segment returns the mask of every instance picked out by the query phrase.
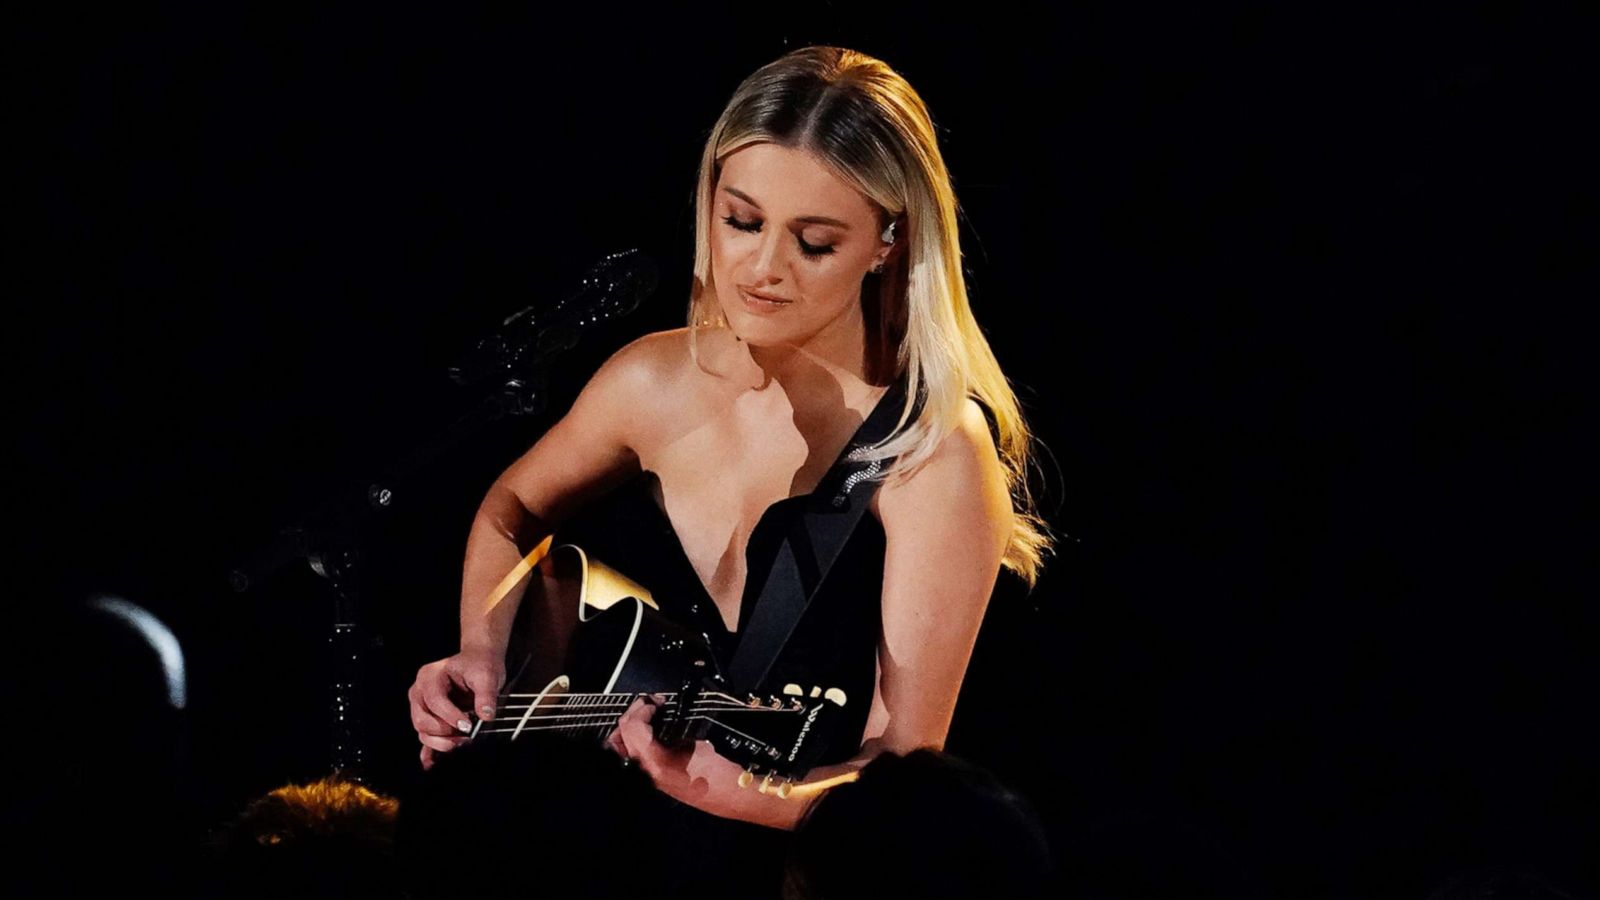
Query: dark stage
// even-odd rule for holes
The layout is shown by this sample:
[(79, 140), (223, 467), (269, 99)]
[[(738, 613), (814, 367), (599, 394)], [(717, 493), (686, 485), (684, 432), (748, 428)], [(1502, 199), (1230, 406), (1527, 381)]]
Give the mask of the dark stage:
[[(401, 793), (421, 771), (405, 692), (422, 664), (455, 651), (466, 532), (487, 485), (566, 408), (597, 365), (633, 337), (685, 324), (698, 153), (730, 90), (757, 65), (806, 43), (841, 44), (881, 57), (915, 84), (930, 108), (961, 206), (962, 265), (974, 309), (1039, 441), (1032, 490), (1061, 541), (1032, 592), (1003, 572), (968, 672), (946, 749), (987, 768), (1029, 797), (1048, 827), (1069, 897), (1466, 898), (1496, 872), (1536, 897), (1592, 897), (1599, 893), (1595, 643), (1591, 339), (1580, 310), (1595, 300), (1591, 129), (1595, 23), (1529, 10), (1384, 6), (1362, 11), (1243, 5), (972, 7), (950, 22), (909, 7), (699, 5), (632, 13), (433, 9), (38, 8), (11, 16), (12, 147), (24, 151), (8, 192), (13, 434), (22, 444), (14, 531), (24, 585), (9, 708), (25, 741), (7, 828), (59, 888), (104, 853), (76, 830), (40, 831), (37, 815), (114, 816), (125, 852), (165, 853), (181, 884), (200, 840), (266, 790), (329, 772), (335, 592), (302, 558), (284, 558), (241, 592), (228, 575), (330, 499), (362, 498), (377, 474), (476, 404), (445, 372), (512, 312), (557, 301), (605, 254), (637, 248), (660, 266), (660, 287), (633, 312), (592, 327), (553, 367), (546, 413), (497, 421), (392, 487), (390, 503), (359, 518), (361, 663), (350, 705), (373, 789)], [(151, 719), (125, 713), (139, 680), (65, 612), (101, 593), (128, 599), (171, 626), (186, 661), (185, 707)], [(118, 764), (145, 774), (121, 796)]]

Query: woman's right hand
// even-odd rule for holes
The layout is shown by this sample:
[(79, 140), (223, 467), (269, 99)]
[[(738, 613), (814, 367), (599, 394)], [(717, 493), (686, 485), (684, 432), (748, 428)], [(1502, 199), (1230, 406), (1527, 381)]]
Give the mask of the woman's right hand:
[(496, 698), (505, 680), (504, 655), (475, 648), (423, 665), (408, 693), (412, 723), (422, 744), (421, 763), (424, 770), (431, 769), (437, 753), (450, 751), (470, 740), (468, 734), (472, 728), (469, 715), (463, 711), (451, 694), (464, 695), (466, 708), (476, 707), (479, 718), (486, 721), (494, 719)]

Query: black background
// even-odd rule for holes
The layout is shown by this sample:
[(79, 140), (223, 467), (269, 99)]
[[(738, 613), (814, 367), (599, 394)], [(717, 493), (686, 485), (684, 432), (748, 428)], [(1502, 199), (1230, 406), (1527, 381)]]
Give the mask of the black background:
[[(21, 584), (17, 608), (47, 611), (99, 590), (142, 603), (176, 630), (188, 660), (196, 830), (216, 824), (262, 791), (327, 769), (329, 592), (302, 563), (241, 594), (228, 588), (227, 569), (334, 491), (358, 490), (370, 474), (471, 405), (443, 371), (505, 314), (559, 297), (603, 254), (637, 246), (662, 266), (662, 287), (636, 314), (589, 331), (552, 383), (552, 411), (561, 411), (600, 360), (636, 334), (683, 325), (692, 256), (692, 187), (704, 137), (740, 78), (797, 45), (836, 42), (882, 57), (906, 76), (930, 105), (964, 213), (961, 245), (974, 308), (1040, 440), (1033, 489), (1063, 543), (1031, 595), (1006, 573), (970, 670), (948, 747), (992, 768), (1032, 797), (1082, 878), (1131, 892), (1166, 868), (1241, 896), (1422, 897), (1454, 872), (1490, 865), (1540, 873), (1582, 896), (1597, 890), (1592, 527), (1584, 421), (1590, 387), (1578, 265), (1596, 246), (1585, 133), (1595, 24), (1474, 6), (1272, 11), (1237, 4), (1032, 10), (983, 4), (950, 21), (829, 4), (783, 8), (700, 4), (677, 10), (510, 11), (67, 9), (26, 14), (6, 38), (14, 83), (9, 300)], [(507, 421), (402, 489), (391, 514), (371, 524), (368, 624), (384, 639), (369, 674), (370, 760), (378, 788), (400, 786), (417, 768), (404, 691), (418, 665), (453, 651), (465, 534), (486, 484), (540, 434), (548, 419)], [(72, 634), (21, 627), (15, 686), (34, 692), (81, 663)], [(12, 706), (37, 724), (86, 721), (76, 699)]]

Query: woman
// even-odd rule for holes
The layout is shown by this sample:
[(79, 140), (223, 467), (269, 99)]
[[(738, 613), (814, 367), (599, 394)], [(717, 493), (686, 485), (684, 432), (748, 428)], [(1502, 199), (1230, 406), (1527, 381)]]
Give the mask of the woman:
[(620, 349), (599, 368), (565, 415), (492, 485), (472, 525), (464, 569), (461, 652), (422, 667), (409, 695), (424, 768), (467, 741), (470, 710), (491, 718), (516, 597), (491, 605), (495, 587), (525, 554), (585, 503), (634, 478), (643, 479), (708, 608), (708, 630), (735, 637), (765, 576), (752, 540), (770, 549), (782, 519), (807, 504), (876, 405), (896, 383), (916, 402), (888, 439), (856, 459), (893, 459), (849, 543), (857, 556), (837, 562), (826, 583), (831, 601), (815, 600), (780, 658), (809, 659), (806, 675), (861, 687), (853, 702), (862, 739), (855, 754), (811, 771), (788, 798), (739, 787), (741, 768), (699, 741), (691, 751), (663, 747), (650, 736), (651, 705), (636, 701), (605, 745), (636, 764), (656, 791), (701, 816), (677, 834), (720, 820), (737, 824), (722, 835), (793, 831), (809, 799), (858, 771), (879, 752), (943, 747), (965, 669), (1000, 569), (1005, 566), (1033, 586), (1051, 542), (1026, 490), (1029, 435), (1016, 399), (971, 312), (962, 276), (955, 200), (928, 112), (912, 86), (883, 62), (847, 49), (815, 46), (798, 49), (761, 68), (741, 84), (710, 134), (702, 157), (697, 194), (695, 278), (686, 328), (646, 335)]

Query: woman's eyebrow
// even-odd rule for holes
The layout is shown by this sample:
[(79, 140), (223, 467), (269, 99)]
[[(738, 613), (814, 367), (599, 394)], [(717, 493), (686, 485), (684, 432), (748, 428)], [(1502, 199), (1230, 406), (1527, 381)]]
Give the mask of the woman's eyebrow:
[[(797, 217), (792, 221), (802, 223), (829, 225), (849, 230), (850, 224), (834, 218), (817, 215)], [(723, 186), (723, 190), (745, 201), (760, 210), (760, 204), (747, 194), (735, 188), (728, 186)]]

